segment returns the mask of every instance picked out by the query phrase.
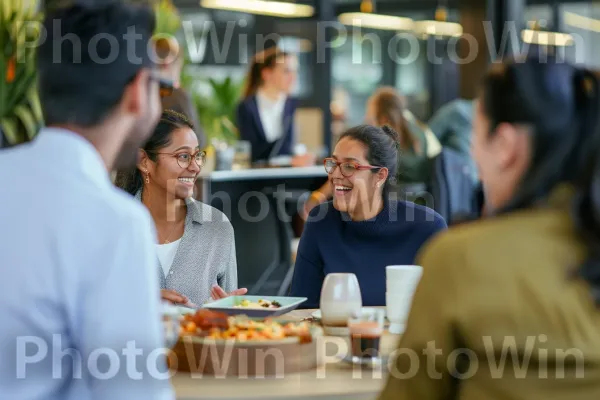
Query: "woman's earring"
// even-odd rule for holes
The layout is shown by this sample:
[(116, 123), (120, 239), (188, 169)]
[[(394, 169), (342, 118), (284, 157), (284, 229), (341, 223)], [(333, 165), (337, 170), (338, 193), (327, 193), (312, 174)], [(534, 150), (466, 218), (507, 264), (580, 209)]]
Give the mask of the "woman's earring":
[(150, 181), (149, 176), (149, 172), (146, 170), (144, 171), (146, 175), (145, 182), (147, 184), (149, 184)]

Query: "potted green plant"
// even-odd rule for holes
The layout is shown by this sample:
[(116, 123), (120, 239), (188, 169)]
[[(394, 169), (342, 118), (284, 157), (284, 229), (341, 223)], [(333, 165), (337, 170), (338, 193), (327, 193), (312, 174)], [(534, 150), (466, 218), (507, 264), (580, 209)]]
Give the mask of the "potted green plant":
[(0, 142), (0, 146), (13, 146), (31, 140), (37, 133), (43, 122), (43, 117), (36, 86), (36, 79), (35, 46), (27, 45), (35, 42), (39, 37), (42, 15), (38, 10), (38, 6), (35, 1), (11, 0), (2, 0), (0, 6)]
[(210, 78), (204, 80), (208, 83), (211, 95), (202, 94), (196, 91), (193, 95), (200, 119), (207, 136), (210, 142), (223, 142), (230, 145), (236, 142), (239, 138), (237, 127), (235, 125), (235, 118), (236, 108), (241, 96), (242, 85), (228, 77), (221, 81)]
[(207, 154), (212, 166), (207, 169), (227, 170), (232, 168), (234, 153), (233, 144), (239, 140), (239, 134), (235, 122), (236, 108), (241, 96), (242, 84), (235, 81), (229, 77), (221, 81), (212, 78), (202, 79), (208, 86), (208, 93), (202, 93), (192, 88), (195, 78), (185, 74), (182, 80), (183, 85), (189, 87), (204, 131), (209, 143)]

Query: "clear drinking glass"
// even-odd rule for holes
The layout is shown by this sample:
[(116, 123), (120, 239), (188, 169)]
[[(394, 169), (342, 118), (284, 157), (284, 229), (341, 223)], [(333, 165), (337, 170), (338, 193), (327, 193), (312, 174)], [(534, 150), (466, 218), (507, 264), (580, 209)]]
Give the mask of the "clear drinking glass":
[(380, 358), (380, 341), (384, 331), (385, 312), (383, 309), (371, 308), (362, 308), (361, 310), (352, 314), (348, 321), (348, 325), (353, 359), (363, 359)]
[(232, 169), (235, 170), (240, 170), (247, 169), (251, 168), (251, 143), (247, 141), (240, 140), (234, 144), (234, 157)]

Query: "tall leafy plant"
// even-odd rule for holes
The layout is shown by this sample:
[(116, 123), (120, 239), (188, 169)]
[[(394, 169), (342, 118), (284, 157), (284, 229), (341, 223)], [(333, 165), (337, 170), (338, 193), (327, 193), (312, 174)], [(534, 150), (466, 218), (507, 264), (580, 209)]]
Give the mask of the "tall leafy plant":
[(42, 15), (37, 10), (37, 5), (35, 1), (13, 0), (0, 0), (0, 129), (8, 145), (14, 145), (31, 140), (36, 134), (43, 122), (43, 117), (36, 86), (35, 42), (39, 37)]
[(225, 142), (231, 144), (239, 139), (238, 131), (235, 125), (235, 118), (236, 108), (241, 96), (242, 88), (242, 83), (233, 81), (230, 76), (221, 81), (210, 78), (206, 80), (210, 88), (211, 95), (207, 95), (196, 92), (194, 94), (194, 99), (202, 125), (209, 140)]

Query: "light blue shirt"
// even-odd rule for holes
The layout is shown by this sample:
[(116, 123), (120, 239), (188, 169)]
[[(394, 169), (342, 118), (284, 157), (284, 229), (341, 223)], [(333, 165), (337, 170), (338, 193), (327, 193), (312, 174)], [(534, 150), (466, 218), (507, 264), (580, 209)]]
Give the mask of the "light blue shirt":
[(32, 399), (167, 399), (173, 396), (164, 364), (163, 339), (156, 257), (153, 247), (155, 232), (149, 215), (138, 202), (112, 185), (106, 168), (96, 149), (84, 138), (69, 131), (47, 128), (31, 143), (0, 152), (0, 367), (0, 398), (25, 400)]

